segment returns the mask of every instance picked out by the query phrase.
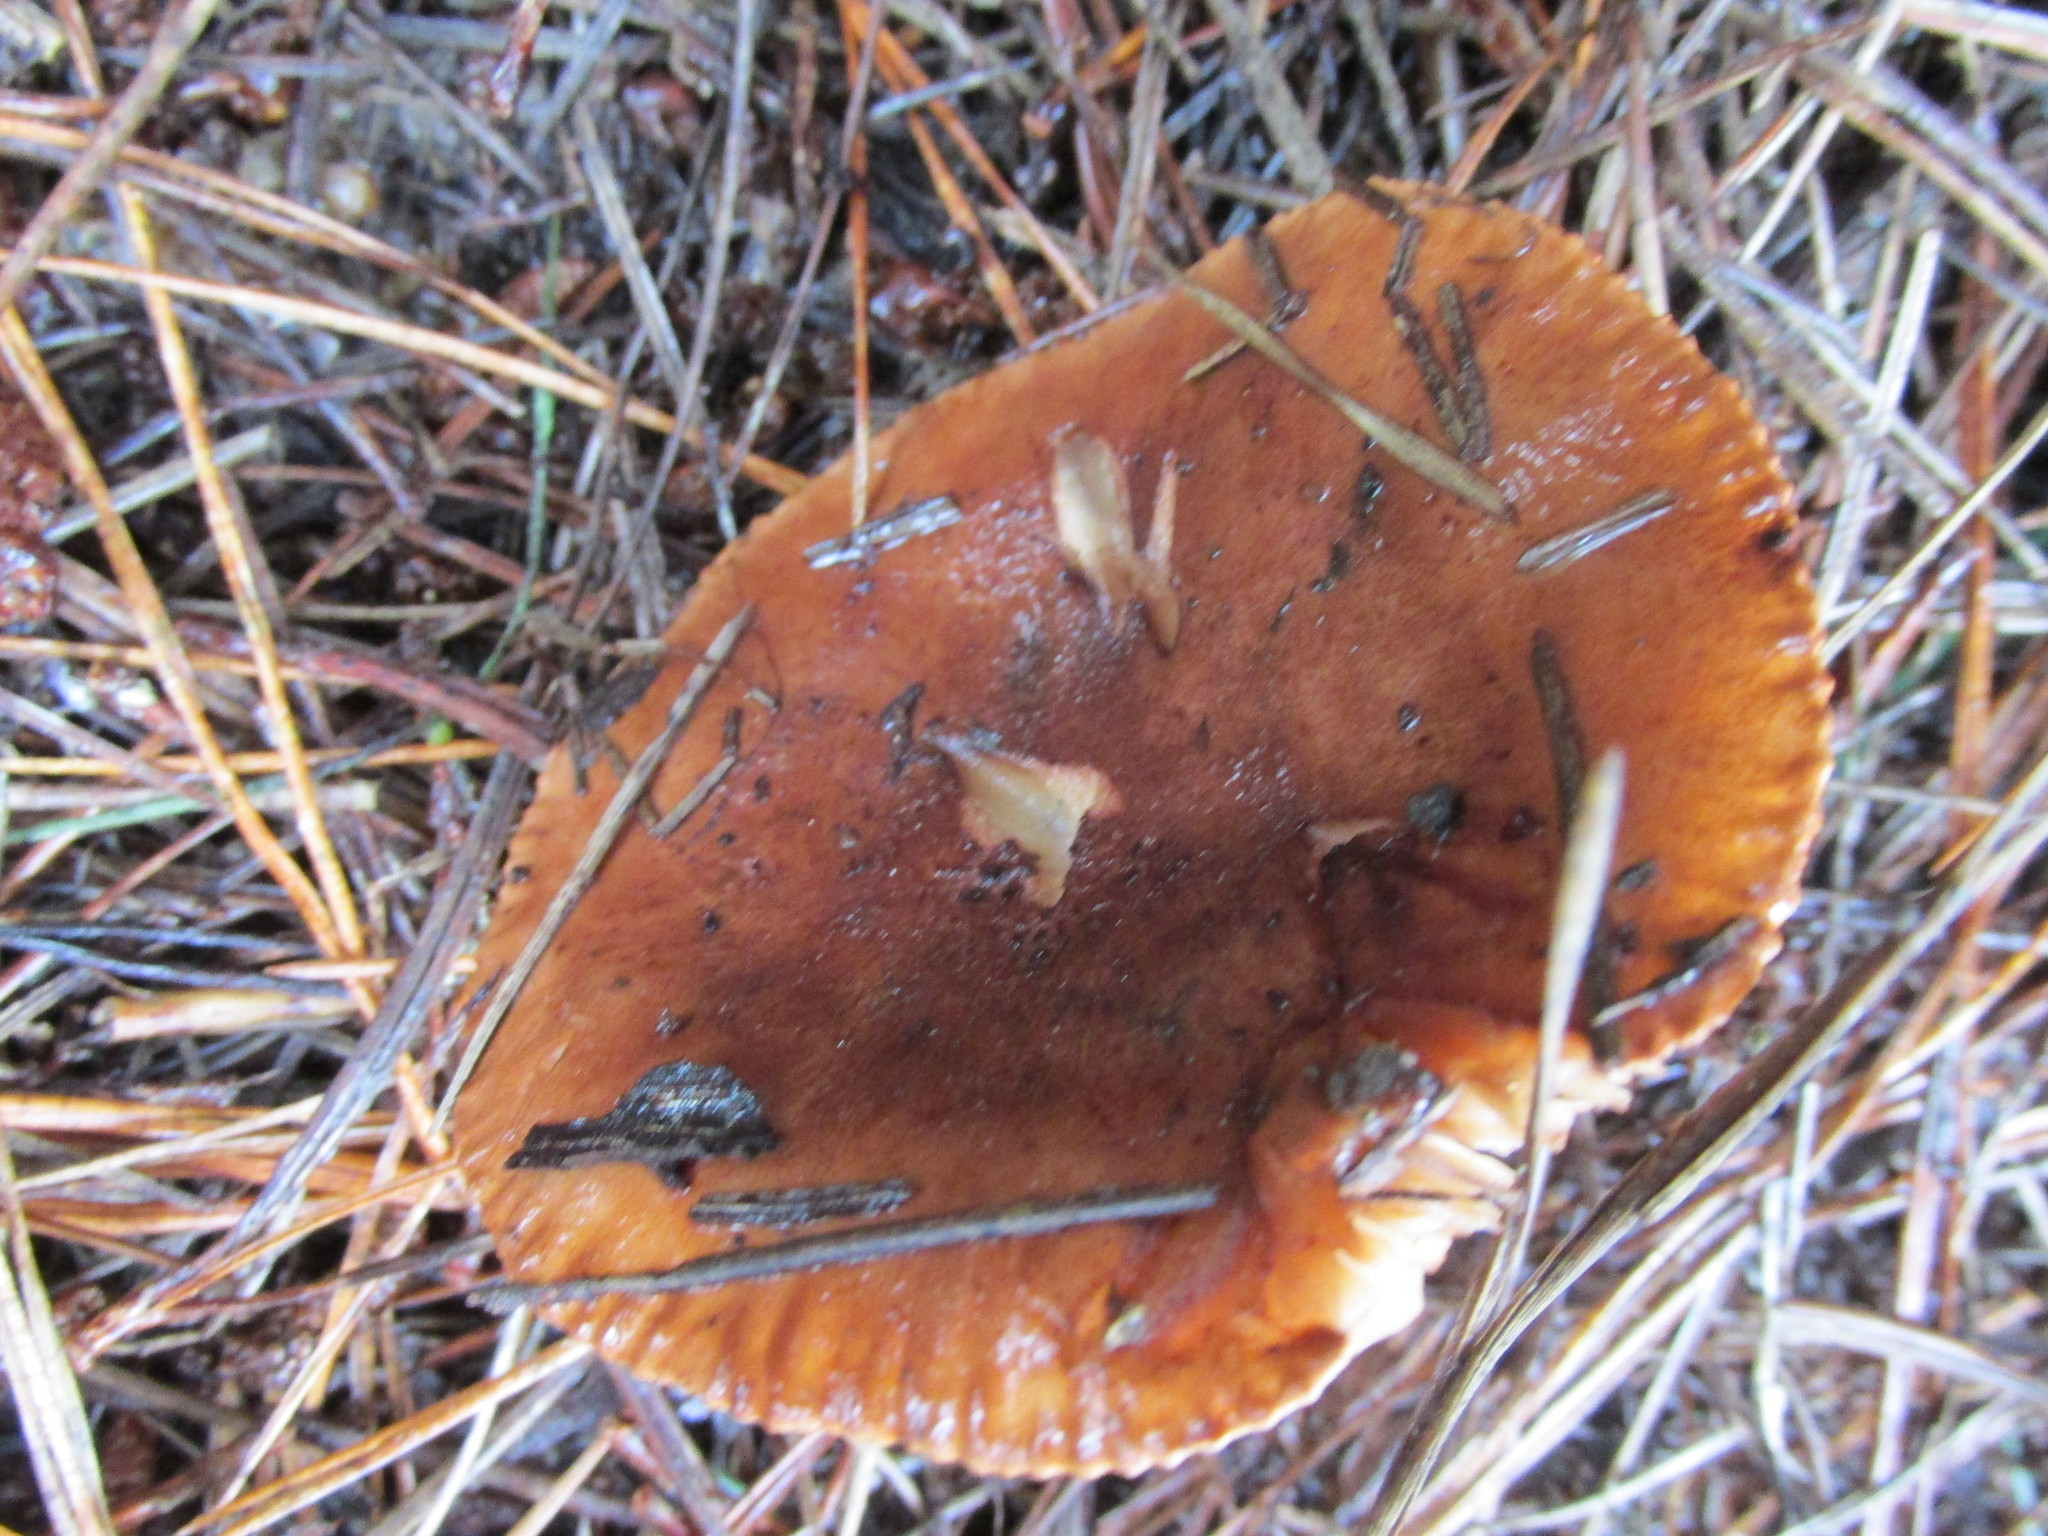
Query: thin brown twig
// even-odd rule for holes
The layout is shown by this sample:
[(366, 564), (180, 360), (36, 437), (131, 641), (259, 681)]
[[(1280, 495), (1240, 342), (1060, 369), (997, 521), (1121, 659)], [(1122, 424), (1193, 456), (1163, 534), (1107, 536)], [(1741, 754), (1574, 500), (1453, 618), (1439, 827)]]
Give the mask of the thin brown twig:
[(1476, 175), (1507, 125), (1526, 103), (1528, 98), (1556, 67), (1563, 57), (1562, 46), (1554, 45), (1540, 61), (1523, 72), (1466, 143), (1457, 161), (1445, 175), (1445, 186), (1453, 193), (1463, 193)]
[(921, 112), (906, 113), (906, 126), (951, 222), (972, 244), (983, 281), (1018, 346), (1028, 346), (1037, 339), (1037, 332), (1028, 318), (1014, 282), (970, 201), (947, 165)]

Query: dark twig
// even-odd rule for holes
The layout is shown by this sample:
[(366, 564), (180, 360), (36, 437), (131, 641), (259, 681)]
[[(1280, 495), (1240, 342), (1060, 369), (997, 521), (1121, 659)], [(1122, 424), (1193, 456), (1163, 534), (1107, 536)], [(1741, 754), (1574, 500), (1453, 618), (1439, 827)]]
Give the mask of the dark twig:
[(180, 987), (272, 990), (311, 996), (342, 996), (335, 987), (327, 984), (266, 975), (261, 972), (222, 972), (111, 956), (15, 925), (0, 924), (0, 949), (13, 949), (46, 955), (70, 965), (123, 978)]
[(1576, 811), (1586, 770), (1586, 745), (1554, 638), (1547, 631), (1537, 630), (1531, 645), (1531, 670), (1546, 731), (1557, 787), (1559, 817), (1567, 825)]
[(583, 1301), (611, 1295), (679, 1293), (833, 1267), (861, 1265), (893, 1257), (971, 1243), (1045, 1235), (1084, 1226), (1117, 1221), (1159, 1219), (1207, 1209), (1221, 1194), (1213, 1184), (1107, 1190), (1065, 1199), (1031, 1201), (967, 1213), (889, 1222), (707, 1256), (668, 1270), (548, 1282), (504, 1282), (472, 1292), (469, 1299), (498, 1313), (526, 1305)]
[(1389, 309), (1397, 336), (1417, 369), (1444, 431), (1462, 460), (1472, 461), (1473, 429), (1466, 416), (1461, 392), (1456, 389), (1429, 335), (1419, 309), (1403, 290), (1388, 294)]
[(1460, 456), (1468, 462), (1477, 462), (1490, 456), (1492, 449), (1491, 416), (1483, 372), (1480, 367), (1460, 289), (1453, 283), (1445, 282), (1438, 287), (1439, 313), (1453, 361), (1453, 381), (1464, 431), (1459, 443)]

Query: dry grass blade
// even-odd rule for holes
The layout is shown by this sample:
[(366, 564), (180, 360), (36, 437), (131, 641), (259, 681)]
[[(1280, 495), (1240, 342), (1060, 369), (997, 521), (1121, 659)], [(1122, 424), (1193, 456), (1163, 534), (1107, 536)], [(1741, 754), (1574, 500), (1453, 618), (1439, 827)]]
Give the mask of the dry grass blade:
[(583, 1373), (567, 1368), (535, 1386), (501, 1422), (481, 1414), (471, 1421), (473, 1435), (477, 1425), (488, 1425), (473, 1455), (458, 1457), (423, 1479), (408, 1497), (397, 1502), (366, 1536), (423, 1536), (429, 1523), (441, 1517), (434, 1514), (463, 1489), (463, 1478), (478, 1479), (513, 1452), (556, 1410), (563, 1396), (577, 1385)]
[[(1753, 261), (1764, 249), (1801, 192), (1842, 121), (1839, 111), (1828, 110), (1820, 112), (1819, 119), (1762, 217), (1758, 221), (1743, 249), (1743, 258)], [(1853, 67), (1857, 74), (1867, 73), (1879, 60), (1895, 34), (1902, 9), (1902, 0), (1884, 0), (1871, 30), (1857, 50)], [(1738, 173), (1724, 179), (1724, 188), (1730, 189), (1762, 168), (1765, 148), (1774, 151), (1778, 142), (1788, 138), (1810, 117), (1813, 102), (1803, 101), (1782, 116), (1780, 135), (1767, 135), (1738, 168)]]
[[(194, 485), (197, 469), (189, 456), (182, 455), (109, 488), (113, 508), (124, 516)], [(256, 459), (267, 459), (275, 453), (281, 442), (275, 424), (266, 424), (218, 441), (213, 445), (212, 460), (219, 469), (227, 470)], [(50, 544), (58, 544), (92, 527), (96, 516), (89, 506), (58, 514), (45, 535)]]
[(1508, 1488), (1583, 1425), (1603, 1401), (1643, 1362), (1654, 1357), (1699, 1297), (1720, 1286), (1729, 1270), (1751, 1250), (1750, 1233), (1740, 1231), (1728, 1238), (1641, 1318), (1552, 1396), (1551, 1400), (1515, 1434), (1511, 1443), (1490, 1458), (1484, 1471), (1462, 1487), (1444, 1510), (1421, 1528), (1432, 1536), (1453, 1536), (1469, 1528), (1484, 1512), (1498, 1507)]
[(881, 1453), (876, 1447), (863, 1445), (854, 1448), (851, 1462), (844, 1475), (844, 1486), (836, 1529), (837, 1536), (856, 1536), (864, 1520)]
[(1844, 1500), (1823, 1513), (1782, 1528), (1782, 1536), (1830, 1536), (1851, 1526), (1887, 1519), (1898, 1505), (1915, 1496), (1918, 1489), (1943, 1472), (1952, 1471), (2014, 1434), (2023, 1414), (2007, 1402), (1995, 1402), (1972, 1413), (1951, 1432), (1933, 1441), (1917, 1458), (1888, 1481), (1853, 1498)]
[(1921, 573), (1941, 554), (1956, 535), (1981, 513), (2048, 436), (2048, 407), (2043, 408), (1970, 493), (1922, 539), (1914, 550), (1870, 597), (1833, 628), (1824, 645), (1823, 655), (1831, 661), (1878, 616), (1898, 602)]
[(228, 1279), (247, 1267), (303, 1241), (311, 1233), (364, 1210), (401, 1200), (430, 1195), (452, 1175), (449, 1167), (436, 1165), (373, 1185), (352, 1196), (324, 1203), (301, 1216), (297, 1222), (251, 1242), (219, 1245), (174, 1274), (162, 1275), (162, 1283), (149, 1285), (98, 1316), (80, 1332), (75, 1346), (81, 1359), (91, 1363), (129, 1335), (156, 1325), (171, 1308)]
[[(473, 739), (409, 745), (366, 754), (352, 748), (311, 749), (306, 754), (308, 762), (318, 767), (345, 763), (362, 770), (490, 759), (513, 748), (508, 744)], [(81, 778), (137, 776), (127, 763), (91, 758), (61, 757), (27, 757), (8, 760), (6, 771), (12, 775)], [(281, 755), (270, 750), (230, 753), (226, 759), (233, 772), (245, 776), (278, 774), (284, 765)], [(168, 754), (145, 762), (159, 772), (184, 776), (205, 770), (202, 760), (189, 754)], [(150, 657), (141, 647), (108, 647), (113, 654), (103, 658), (132, 666), (148, 666)], [(195, 657), (196, 668), (252, 673), (247, 664)], [(204, 794), (204, 786), (173, 777), (180, 795)], [(545, 744), (535, 743), (530, 751), (513, 752), (522, 761), (544, 754)], [(0, 655), (12, 648), (0, 642)]]
[(599, 1465), (613, 1450), (612, 1438), (617, 1432), (617, 1425), (596, 1434), (585, 1448), (553, 1482), (545, 1495), (534, 1503), (509, 1530), (506, 1536), (539, 1536), (546, 1527), (566, 1506), (575, 1493), (588, 1481)]
[[(413, 1536), (436, 1536), (458, 1500), (468, 1491), (469, 1484), (486, 1451), (495, 1422), (497, 1403), (488, 1403), (471, 1419), (462, 1442), (415, 1526), (411, 1528)], [(529, 1345), (531, 1316), (522, 1309), (506, 1320), (498, 1329), (486, 1380), (500, 1379), (512, 1371)]]
[[(113, 745), (70, 721), (58, 713), (10, 691), (0, 689), (0, 714), (64, 747), (85, 755), (84, 760), (112, 775), (129, 778), (174, 793), (183, 793), (188, 787), (162, 764)], [(9, 773), (35, 772), (10, 762)], [(75, 764), (81, 759), (67, 758), (58, 761)]]
[[(1925, 231), (1916, 242), (1912, 262), (1877, 378), (1876, 396), (1868, 427), (1874, 439), (1888, 433), (1903, 391), (1911, 361), (1921, 343), (1942, 250), (1942, 233), (1938, 228)], [(1867, 523), (1877, 470), (1873, 454), (1865, 454), (1851, 471), (1843, 505), (1834, 522), (1816, 580), (1817, 599), (1824, 619), (1832, 617), (1839, 603)]]
[[(580, 106), (571, 115), (582, 170), (614, 254), (622, 270), (637, 315), (652, 343), (655, 358), (678, 406), (678, 417), (688, 417), (681, 404), (692, 395), (679, 337), (643, 251), (622, 191), (589, 110)], [(716, 310), (716, 286), (706, 295), (704, 313)], [(725, 241), (714, 245), (714, 251), (722, 249)]]
[[(1547, 1181), (1550, 1161), (1550, 1120), (1558, 1067), (1590, 951), (1603, 916), (1608, 875), (1622, 807), (1625, 763), (1619, 749), (1608, 749), (1563, 806), (1570, 823), (1557, 891), (1545, 972), (1538, 1055), (1524, 1134), (1525, 1173), (1521, 1197), (1480, 1273), (1467, 1291), (1447, 1351), (1455, 1358), (1498, 1313), (1503, 1297), (1521, 1274)], [(1560, 779), (1577, 778), (1560, 766)]]
[(238, 830), (290, 898), (325, 953), (341, 954), (341, 942), (318, 890), (282, 846), (228, 764), (202, 702), (198, 680), (129, 529), (113, 507), (106, 483), (16, 311), (0, 311), (0, 347), (16, 380), (62, 451), (74, 487), (95, 511), (102, 545), (149, 649), (164, 690), (174, 704)]
[[(41, 264), (41, 270), (136, 286), (141, 289), (228, 305), (379, 342), (552, 393), (597, 411), (619, 410), (629, 422), (665, 434), (678, 430), (675, 417), (640, 400), (622, 397), (608, 384), (595, 383), (494, 349), (404, 322), (386, 320), (325, 304), (242, 286), (82, 259), (50, 257)], [(809, 478), (761, 458), (750, 458), (732, 467), (768, 488), (786, 496)], [(684, 431), (685, 439), (702, 447), (702, 435)]]
[(1629, 189), (1633, 226), (1633, 267), (1637, 283), (1652, 312), (1662, 315), (1671, 312), (1659, 221), (1656, 167), (1648, 117), (1649, 71), (1643, 43), (1643, 25), (1639, 14), (1628, 24), (1628, 81), (1626, 121), (1629, 169)]
[[(510, 310), (426, 263), (333, 217), (213, 169), (152, 150), (131, 146), (122, 149), (118, 177), (158, 196), (219, 213), (253, 228), (362, 260), (425, 283), (569, 370), (600, 385), (608, 381), (602, 371)], [(83, 133), (29, 120), (12, 120), (0, 111), (0, 141), (12, 140), (65, 153), (79, 152), (90, 142)]]
[(834, 1442), (833, 1437), (820, 1432), (813, 1432), (797, 1439), (785, 1450), (779, 1460), (758, 1477), (745, 1496), (735, 1502), (727, 1517), (729, 1536), (748, 1536), (776, 1507), (788, 1493), (791, 1487)]
[[(1755, 50), (1711, 80), (1648, 104), (1648, 126), (1657, 127), (1677, 121), (1759, 77), (1766, 76), (1805, 54), (1860, 36), (1873, 25), (1873, 18), (1863, 16), (1790, 42)], [(1625, 121), (1599, 129), (1560, 148), (1536, 150), (1520, 162), (1488, 178), (1474, 189), (1480, 196), (1498, 196), (1625, 143), (1630, 129)]]
[(1131, 106), (1122, 179), (1117, 198), (1117, 216), (1109, 253), (1107, 298), (1113, 302), (1127, 292), (1132, 282), (1137, 245), (1144, 228), (1156, 173), (1162, 154), (1171, 151), (1160, 142), (1160, 125), (1164, 116), (1172, 53), (1165, 37), (1178, 35), (1182, 19), (1182, 6), (1176, 1), (1155, 10), (1147, 24)]
[(16, 1417), (44, 1498), (44, 1510), (58, 1536), (112, 1536), (114, 1529), (101, 1481), (100, 1467), (75, 1374), (60, 1337), (32, 1248), (15, 1182), (13, 1158), (0, 1137), (0, 1203), (7, 1223), (7, 1255), (0, 1267), (0, 1357), (14, 1401)]
[(1515, 1518), (1497, 1522), (1490, 1528), (1507, 1536), (1569, 1528), (1610, 1515), (1620, 1509), (1685, 1478), (1744, 1446), (1751, 1436), (1741, 1426), (1731, 1426), (1688, 1444), (1653, 1466), (1586, 1499), (1557, 1507), (1541, 1515)]
[(2013, 167), (1999, 150), (1975, 138), (1936, 101), (1893, 70), (1881, 66), (1866, 73), (1845, 70), (1818, 55), (1801, 61), (1796, 70), (1805, 84), (1836, 105), (1864, 132), (1894, 148), (1906, 161), (1952, 194), (1977, 220), (1985, 234), (2005, 243), (2040, 274), (2048, 264), (2048, 203), (2034, 182)]
[(23, 1191), (75, 1183), (104, 1176), (117, 1170), (164, 1159), (173, 1159), (208, 1147), (224, 1145), (275, 1127), (302, 1122), (314, 1108), (313, 1101), (299, 1101), (244, 1119), (232, 1120), (204, 1131), (153, 1142), (144, 1142), (120, 1152), (114, 1152), (16, 1180), (15, 1189)]
[[(526, 774), (517, 760), (500, 755), (480, 798), (479, 812), (398, 974), (394, 977), (358, 1049), (327, 1090), (298, 1139), (279, 1161), (260, 1194), (220, 1245), (199, 1260), (165, 1274), (132, 1296), (122, 1311), (139, 1327), (156, 1310), (211, 1285), (278, 1248), (274, 1233), (297, 1209), (311, 1171), (327, 1161), (341, 1140), (388, 1084), (395, 1064), (443, 993), (449, 968), (468, 937), (512, 828)], [(102, 1349), (112, 1340), (103, 1328), (96, 1339)], [(395, 1184), (383, 1198), (400, 1192)]]
[(1546, 1187), (1551, 1156), (1548, 1120), (1564, 1043), (1579, 997), (1586, 966), (1603, 914), (1614, 845), (1622, 813), (1625, 773), (1624, 756), (1618, 748), (1610, 748), (1597, 760), (1573, 806), (1550, 935), (1539, 1024), (1540, 1045), (1524, 1144), (1525, 1172), (1521, 1206), (1496, 1253), (1506, 1258), (1490, 1276), (1481, 1318), (1491, 1316), (1496, 1285), (1513, 1283), (1521, 1272)]
[[(271, 611), (278, 603), (256, 562), (254, 531), (234, 491), (215, 460), (199, 382), (183, 330), (167, 294), (151, 290), (144, 298), (158, 342), (159, 356), (175, 402), (207, 520), (246, 637), (293, 805), (297, 826), (315, 874), (341, 957), (363, 954), (363, 932), (348, 879), (328, 831), (302, 741), (295, 705), (286, 690)], [(130, 188), (118, 188), (116, 196), (140, 266), (153, 270), (157, 263), (155, 235), (141, 197)], [(370, 1011), (368, 991), (357, 989), (366, 1013)]]
[(501, 1375), (493, 1376), (352, 1445), (210, 1512), (182, 1529), (187, 1532), (210, 1531), (216, 1536), (254, 1536), (335, 1492), (350, 1485), (521, 1392), (589, 1359), (590, 1346), (566, 1338)]
[(1864, 1311), (1810, 1302), (1791, 1302), (1779, 1309), (1786, 1343), (1824, 1345), (1885, 1357), (1988, 1387), (2042, 1409), (2048, 1409), (2048, 1383), (2029, 1370), (1997, 1360), (1979, 1348), (1947, 1334)]
[(1906, 0), (1902, 20), (1908, 26), (2048, 61), (2048, 19), (2038, 14), (1980, 0)]
[[(343, 1284), (330, 1297), (325, 1323), (282, 1391), (278, 1392), (265, 1421), (240, 1449), (239, 1460), (218, 1493), (222, 1505), (231, 1502), (270, 1455), (306, 1406), (325, 1390), (336, 1359), (357, 1332), (376, 1287)], [(430, 1188), (416, 1197), (374, 1253), (373, 1264), (396, 1261), (414, 1241), (434, 1204), (434, 1191)]]
[(1529, 548), (1516, 560), (1517, 571), (1536, 573), (1566, 566), (1653, 522), (1677, 505), (1678, 497), (1669, 491), (1651, 491), (1630, 499), (1612, 513), (1585, 526), (1562, 533)]

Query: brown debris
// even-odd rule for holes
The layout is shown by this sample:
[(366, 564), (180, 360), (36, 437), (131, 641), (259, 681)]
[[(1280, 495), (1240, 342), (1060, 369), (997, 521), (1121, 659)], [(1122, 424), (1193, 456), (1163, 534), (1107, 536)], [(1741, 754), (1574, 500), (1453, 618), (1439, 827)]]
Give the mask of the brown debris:
[(690, 1208), (690, 1220), (704, 1226), (784, 1228), (833, 1220), (884, 1215), (914, 1196), (915, 1186), (901, 1179), (784, 1189), (739, 1191), (699, 1197)]
[(62, 465), (42, 426), (12, 384), (0, 383), (0, 482), (0, 626), (39, 625), (49, 618), (57, 596), (58, 570), (55, 553), (43, 542), (43, 532), (56, 512), (63, 481)]

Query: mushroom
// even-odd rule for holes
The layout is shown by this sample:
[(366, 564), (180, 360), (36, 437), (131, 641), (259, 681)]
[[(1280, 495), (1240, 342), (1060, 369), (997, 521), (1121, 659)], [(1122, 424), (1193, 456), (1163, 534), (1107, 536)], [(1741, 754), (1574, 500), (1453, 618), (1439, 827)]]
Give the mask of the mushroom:
[[(630, 760), (654, 739), (713, 638), (748, 603), (753, 619), (652, 781), (659, 837), (631, 822), (512, 1005), (456, 1111), (458, 1148), (509, 1275), (617, 1362), (779, 1430), (822, 1428), (1005, 1474), (1131, 1472), (1222, 1443), (1304, 1404), (1359, 1350), (1408, 1324), (1451, 1241), (1499, 1219), (1530, 1111), (1545, 945), (1581, 765), (1620, 745), (1630, 776), (1599, 943), (1543, 1126), (1551, 1139), (1726, 1015), (1776, 949), (1818, 821), (1827, 692), (1789, 487), (1737, 390), (1572, 237), (1525, 215), (1386, 182), (1275, 218), (1265, 236), (1297, 301), (1270, 332), (1270, 266), (1226, 245), (1172, 290), (1119, 307), (911, 412), (873, 443), (875, 521), (851, 533), (849, 466), (826, 471), (715, 560), (666, 635), (667, 667), (589, 767), (587, 793), (558, 751), (519, 832), (478, 975), (500, 975), (532, 935)], [(1075, 1224), (947, 1225), (950, 1218), (1131, 1190), (1194, 1191)], [(756, 1277), (632, 1295), (607, 1284), (759, 1247)], [(778, 1242), (815, 1258), (838, 1232), (874, 1235), (866, 1260), (773, 1273)], [(681, 1083), (692, 1108), (653, 1113)]]

